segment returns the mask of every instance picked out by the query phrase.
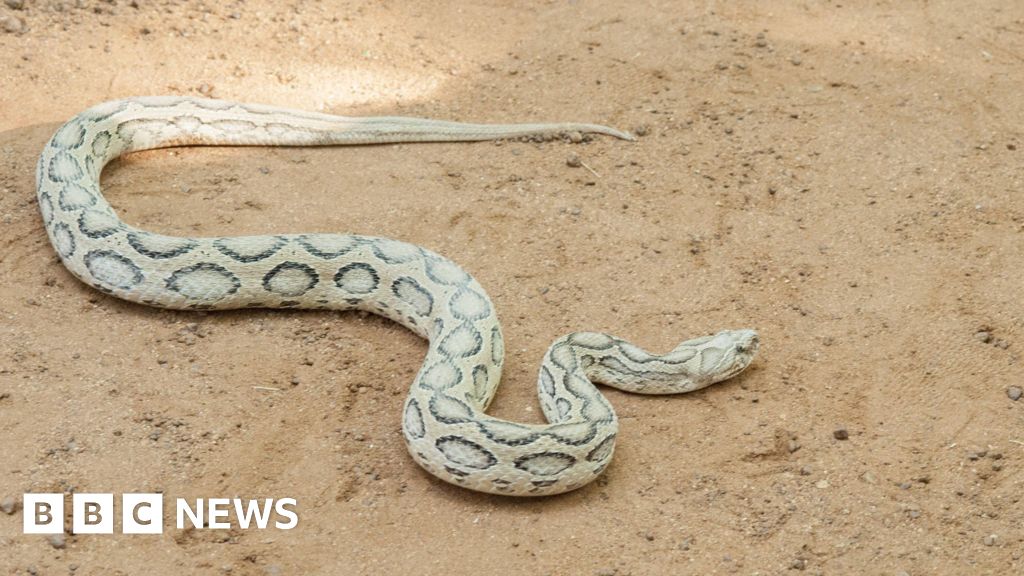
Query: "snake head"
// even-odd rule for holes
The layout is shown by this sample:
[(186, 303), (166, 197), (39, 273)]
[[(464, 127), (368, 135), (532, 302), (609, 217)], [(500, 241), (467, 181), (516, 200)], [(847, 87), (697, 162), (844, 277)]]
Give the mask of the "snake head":
[(718, 364), (714, 377), (716, 382), (730, 378), (740, 373), (750, 365), (759, 347), (759, 336), (754, 330), (746, 329), (724, 331), (716, 334), (710, 343), (715, 343), (722, 353), (722, 357)]
[(692, 353), (691, 359), (687, 362), (691, 367), (693, 377), (701, 387), (725, 380), (738, 374), (748, 367), (756, 353), (759, 345), (758, 335), (752, 329), (722, 331), (712, 336), (707, 336), (686, 342), (680, 345), (679, 349), (688, 348)]

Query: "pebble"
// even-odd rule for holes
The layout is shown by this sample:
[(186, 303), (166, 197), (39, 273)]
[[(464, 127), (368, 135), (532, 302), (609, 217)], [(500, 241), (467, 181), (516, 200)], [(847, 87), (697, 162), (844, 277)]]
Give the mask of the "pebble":
[(0, 14), (0, 28), (2, 28), (5, 33), (22, 33), (25, 29), (24, 21), (17, 17), (12, 15), (4, 15)]
[(849, 438), (849, 434), (848, 430), (844, 427), (839, 427), (834, 430), (833, 433), (834, 438), (838, 440), (846, 440)]
[(983, 330), (976, 332), (974, 336), (976, 340), (983, 343), (987, 343), (991, 342), (992, 338), (992, 333), (986, 330)]
[(10, 8), (16, 10), (20, 10), (24, 9), (25, 5), (24, 0), (5, 0), (5, 5)]
[(573, 153), (567, 157), (566, 162), (567, 166), (576, 168), (582, 166), (582, 162), (578, 155)]
[(806, 567), (806, 561), (801, 558), (797, 558), (791, 562), (790, 567), (792, 569), (799, 570), (803, 571)]
[(1024, 394), (1024, 389), (1018, 386), (1009, 386), (1006, 391), (1008, 398), (1013, 401), (1018, 401)]
[(0, 512), (9, 515), (13, 514), (15, 510), (16, 503), (13, 497), (8, 496), (3, 499), (0, 503)]
[(646, 136), (649, 132), (649, 127), (646, 125), (635, 125), (632, 130), (633, 135), (641, 137)]
[(66, 542), (66, 538), (64, 533), (60, 533), (58, 534), (54, 534), (48, 535), (46, 539), (51, 546), (56, 549), (61, 549), (65, 548)]
[(983, 542), (985, 546), (992, 546), (996, 544), (997, 540), (997, 535), (991, 534), (984, 538)]
[(816, 482), (815, 486), (820, 489), (824, 489), (829, 488), (830, 484), (827, 480), (823, 479)]

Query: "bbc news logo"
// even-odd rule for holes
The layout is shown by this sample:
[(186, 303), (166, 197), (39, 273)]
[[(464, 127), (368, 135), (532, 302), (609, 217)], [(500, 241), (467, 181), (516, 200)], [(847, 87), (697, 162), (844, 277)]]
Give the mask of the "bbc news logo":
[[(232, 517), (240, 529), (266, 529), (270, 527), (289, 531), (297, 526), (296, 500), (291, 498), (251, 500), (216, 498), (190, 500), (178, 498), (174, 501), (176, 528), (183, 529), (190, 527), (197, 529), (230, 529)], [(72, 532), (76, 534), (113, 534), (116, 515), (114, 493), (74, 493), (71, 499)], [(161, 534), (164, 528), (163, 511), (163, 495), (158, 493), (124, 493), (120, 501), (120, 528), (122, 534)], [(64, 515), (65, 495), (60, 493), (23, 494), (23, 533), (28, 534), (59, 534), (65, 532)]]

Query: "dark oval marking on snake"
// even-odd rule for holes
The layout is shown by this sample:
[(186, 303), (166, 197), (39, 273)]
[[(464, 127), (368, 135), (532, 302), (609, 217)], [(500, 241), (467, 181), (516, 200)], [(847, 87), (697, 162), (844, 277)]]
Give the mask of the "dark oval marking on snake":
[(109, 131), (104, 130), (97, 133), (93, 138), (92, 147), (92, 151), (94, 155), (101, 158), (105, 156), (111, 141), (111, 136)]
[(63, 125), (56, 133), (51, 141), (55, 145), (65, 149), (75, 148), (79, 146), (83, 143), (85, 135), (85, 129), (81, 123), (74, 120)]
[(439, 438), (434, 445), (448, 460), (461, 466), (477, 470), (485, 470), (497, 464), (498, 460), (492, 453), (479, 444), (458, 436), (450, 435)]
[[(288, 242), (286, 238), (278, 236), (247, 236), (249, 237), (221, 238), (214, 241), (214, 247), (223, 254), (239, 262), (246, 263), (256, 262), (272, 256)], [(253, 246), (259, 243), (265, 243), (261, 246)]]
[(462, 372), (455, 364), (447, 360), (442, 360), (423, 370), (419, 378), (418, 385), (422, 388), (437, 391), (443, 390), (454, 386), (460, 382), (462, 377)]
[(63, 223), (59, 223), (54, 226), (52, 234), (53, 243), (61, 258), (66, 260), (74, 254), (76, 247), (75, 239), (68, 226)]
[[(378, 288), (380, 280), (379, 275), (373, 267), (367, 263), (355, 262), (342, 267), (338, 270), (333, 279), (336, 286), (349, 293), (362, 295), (370, 293)], [(359, 300), (349, 300), (349, 304), (360, 304)]]
[(166, 287), (171, 290), (191, 299), (206, 300), (218, 300), (235, 293), (240, 288), (241, 283), (237, 276), (218, 264), (205, 262), (175, 270), (166, 281)]
[(264, 276), (262, 283), (265, 290), (288, 297), (295, 297), (304, 294), (316, 286), (319, 281), (319, 276), (313, 268), (305, 264), (294, 262), (283, 262), (275, 267)]
[(44, 192), (39, 195), (40, 210), (44, 225), (48, 226), (52, 220), (53, 214), (53, 203), (49, 193)]
[(92, 277), (108, 288), (117, 288), (128, 290), (140, 283), (144, 278), (143, 271), (129, 259), (118, 253), (107, 250), (95, 250), (87, 253), (84, 258), (84, 262)]
[(91, 209), (87, 209), (82, 212), (77, 221), (79, 230), (85, 235), (90, 238), (97, 239), (106, 237), (116, 233), (124, 229), (124, 224), (114, 216), (106, 212)]
[(485, 318), (491, 314), (491, 308), (486, 298), (477, 292), (467, 287), (462, 287), (452, 295), (449, 301), (449, 308), (452, 314), (458, 318), (466, 320), (479, 320)]
[(470, 280), (470, 276), (457, 265), (449, 260), (437, 256), (425, 258), (425, 272), (433, 281), (443, 285), (456, 286), (466, 285)]
[(79, 179), (83, 174), (81, 167), (70, 153), (63, 151), (58, 151), (51, 159), (49, 164), (48, 175), (51, 180), (55, 182), (67, 182)]
[(193, 239), (158, 235), (140, 231), (127, 233), (127, 240), (130, 246), (140, 254), (155, 259), (166, 259), (180, 256), (187, 253), (198, 246), (199, 242)]
[(504, 356), (504, 347), (503, 338), (499, 326), (495, 325), (492, 329), (491, 348), (491, 353), (492, 361), (495, 365), (500, 366), (502, 365)]
[(396, 264), (407, 262), (421, 257), (422, 255), (419, 248), (411, 244), (390, 239), (382, 238), (372, 241), (372, 249), (376, 256), (387, 263)]
[(444, 355), (450, 358), (456, 358), (472, 356), (479, 352), (483, 344), (483, 339), (479, 332), (470, 323), (466, 322), (457, 327), (442, 339), (437, 349)]
[(392, 282), (392, 291), (397, 298), (411, 306), (416, 313), (421, 316), (429, 316), (433, 308), (433, 298), (429, 292), (425, 289), (415, 280), (409, 277), (401, 277)]
[(353, 249), (358, 246), (359, 242), (354, 238), (350, 236), (330, 235), (301, 235), (295, 239), (302, 248), (312, 255), (327, 260), (333, 259), (349, 252)]
[(441, 393), (436, 393), (430, 398), (429, 405), (429, 409), (432, 416), (440, 422), (447, 424), (456, 424), (471, 421), (473, 418), (473, 410), (466, 404), (461, 401)]
[(415, 439), (421, 439), (425, 434), (425, 428), (421, 412), (418, 403), (416, 399), (411, 399), (407, 405), (404, 416), (404, 428), (408, 435)]
[(541, 452), (520, 457), (515, 460), (514, 464), (516, 468), (523, 470), (537, 476), (554, 476), (563, 472), (575, 464), (576, 458), (569, 454), (557, 452)]

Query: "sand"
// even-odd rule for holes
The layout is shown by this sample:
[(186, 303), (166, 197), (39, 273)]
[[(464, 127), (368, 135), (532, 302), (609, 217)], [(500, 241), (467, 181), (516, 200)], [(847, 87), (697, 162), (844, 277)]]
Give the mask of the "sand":
[[(1010, 387), (1024, 385), (1022, 291), (1024, 283), (1024, 4), (1017, 2), (451, 2), (125, 2), (8, 0), (0, 9), (0, 497), (13, 499), (13, 514), (0, 514), (0, 574), (601, 574), (1008, 574), (1024, 572), (1024, 405)], [(474, 121), (580, 120), (643, 132), (639, 141), (416, 145), (321, 149), (195, 148), (140, 153), (109, 166), (102, 180), (107, 196), (130, 224), (169, 234), (214, 235), (318, 231), (378, 234), (418, 243), (458, 261), (486, 286), (503, 319), (509, 352), (494, 415), (541, 422), (533, 383), (540, 357), (553, 338), (577, 329), (609, 331), (656, 351), (722, 328), (756, 327), (764, 343), (753, 368), (737, 379), (682, 397), (643, 397), (607, 391), (622, 420), (616, 459), (598, 482), (561, 497), (521, 500), (472, 493), (433, 479), (408, 458), (400, 434), (401, 400), (427, 349), (414, 335), (384, 320), (352, 314), (250, 311), (205, 314), (161, 311), (114, 300), (76, 281), (59, 263), (44, 233), (35, 200), (33, 170), (39, 151), (62, 121), (104, 99), (153, 94), (202, 95), (354, 115), (411, 115)], [(59, 548), (42, 536), (21, 534), (21, 498), (25, 492), (161, 492), (167, 497), (296, 498), (300, 520), (295, 530), (178, 530), (169, 511), (163, 535), (69, 535)]]

